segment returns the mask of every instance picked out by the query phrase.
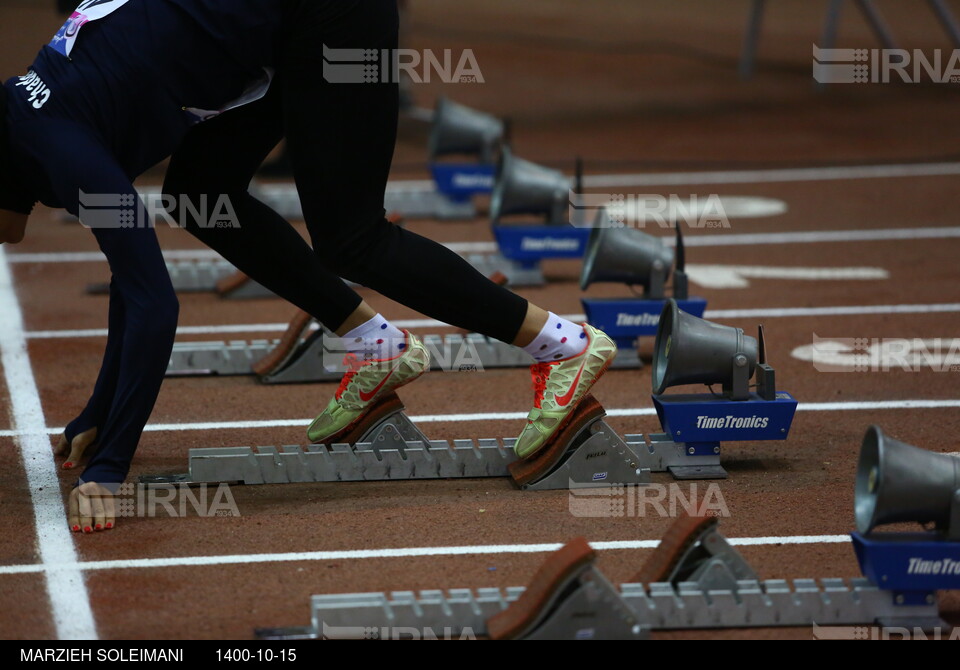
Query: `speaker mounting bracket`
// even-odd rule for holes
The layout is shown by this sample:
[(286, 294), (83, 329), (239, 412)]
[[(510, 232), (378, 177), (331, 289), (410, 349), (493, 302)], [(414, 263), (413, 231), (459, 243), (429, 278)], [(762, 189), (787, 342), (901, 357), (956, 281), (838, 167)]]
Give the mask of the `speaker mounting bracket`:
[(561, 258), (578, 259), (584, 256), (591, 231), (590, 227), (576, 227), (565, 223), (561, 225), (525, 225), (501, 224), (493, 226), (493, 231), (501, 253), (504, 257), (518, 262), (537, 263), (544, 259)]
[(666, 292), (666, 281), (670, 269), (662, 266), (660, 267), (655, 266), (651, 268), (648, 286), (644, 294), (644, 298), (648, 300), (664, 301)]
[(443, 194), (453, 202), (458, 203), (469, 203), (474, 195), (489, 194), (493, 191), (496, 169), (496, 165), (492, 163), (461, 163), (431, 162), (430, 169), (435, 183), (439, 192)]
[(949, 525), (945, 536), (952, 541), (960, 542), (960, 489), (954, 492), (951, 504), (951, 509)]
[(751, 394), (749, 382), (751, 377), (747, 355), (742, 352), (736, 352), (731, 359), (731, 370), (730, 383), (723, 383), (723, 390), (725, 395), (732, 400), (737, 401), (744, 401), (749, 399)]
[(798, 403), (788, 392), (778, 392), (774, 400), (765, 400), (754, 392), (746, 401), (736, 401), (708, 394), (652, 395), (663, 432), (646, 436), (628, 436), (628, 441), (646, 460), (642, 465), (654, 472), (670, 472), (676, 479), (724, 479), (728, 475), (720, 464), (721, 444), (726, 441), (766, 441), (787, 439)]
[(864, 535), (856, 532), (852, 534), (854, 549), (863, 574), (872, 582), (894, 594), (894, 603), (904, 614), (899, 614), (897, 608), (883, 620), (883, 624), (925, 628), (932, 623), (927, 617), (918, 618), (908, 611), (912, 608), (936, 603), (936, 591), (960, 589), (960, 543), (935, 532), (907, 533), (873, 533)]

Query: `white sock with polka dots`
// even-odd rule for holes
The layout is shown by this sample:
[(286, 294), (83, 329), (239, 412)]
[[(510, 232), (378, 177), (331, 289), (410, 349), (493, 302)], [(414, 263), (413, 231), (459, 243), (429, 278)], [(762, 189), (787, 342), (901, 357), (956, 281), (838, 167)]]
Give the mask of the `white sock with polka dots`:
[(361, 360), (370, 360), (375, 359), (382, 360), (394, 358), (402, 353), (406, 347), (406, 333), (390, 324), (382, 315), (378, 314), (367, 322), (345, 334), (342, 338), (343, 344), (347, 352), (357, 355)]
[(586, 346), (586, 334), (582, 326), (562, 318), (551, 312), (548, 317), (547, 323), (533, 342), (522, 348), (539, 362), (551, 362), (571, 358), (582, 353)]

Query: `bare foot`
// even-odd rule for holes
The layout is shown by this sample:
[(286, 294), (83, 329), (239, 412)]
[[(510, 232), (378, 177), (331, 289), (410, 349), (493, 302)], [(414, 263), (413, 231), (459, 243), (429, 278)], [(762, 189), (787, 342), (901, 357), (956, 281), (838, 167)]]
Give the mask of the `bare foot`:
[(81, 460), (87, 448), (95, 442), (97, 437), (97, 428), (95, 427), (74, 437), (72, 444), (68, 442), (66, 435), (61, 435), (58, 444), (55, 449), (56, 456), (66, 456), (66, 460), (62, 467), (67, 470), (75, 468)]
[(77, 487), (70, 493), (68, 520), (72, 531), (77, 532), (90, 533), (112, 529), (115, 524), (115, 512), (114, 495), (106, 488), (94, 482), (87, 482)]

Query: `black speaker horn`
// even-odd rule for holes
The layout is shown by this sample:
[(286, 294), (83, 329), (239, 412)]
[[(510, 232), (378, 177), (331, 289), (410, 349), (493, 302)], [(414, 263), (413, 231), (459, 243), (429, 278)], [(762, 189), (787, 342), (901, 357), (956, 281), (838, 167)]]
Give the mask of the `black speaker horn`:
[(870, 426), (863, 439), (858, 464), (855, 488), (855, 512), (857, 528), (860, 533), (867, 534), (880, 525), (903, 522), (932, 523), (951, 540), (960, 540), (960, 459), (950, 455), (931, 452), (886, 436), (879, 426)]
[(584, 258), (580, 281), (580, 289), (585, 290), (593, 283), (602, 282), (623, 283), (644, 288), (644, 297), (648, 299), (663, 299), (666, 283), (670, 276), (674, 258), (674, 251), (664, 244), (663, 239), (629, 227), (611, 227), (608, 211), (604, 207), (598, 211), (588, 242)]
[(545, 223), (552, 225), (567, 224), (572, 180), (559, 171), (544, 167), (523, 159), (516, 157), (508, 147), (504, 147), (501, 152), (499, 167), (490, 207), (491, 220), (495, 224), (499, 224), (503, 217), (513, 215), (530, 215), (543, 217)]
[(661, 394), (669, 387), (688, 384), (722, 384), (724, 395), (733, 401), (750, 399), (749, 381), (758, 365), (759, 349), (757, 340), (744, 334), (742, 329), (716, 324), (681, 311), (675, 300), (669, 299), (665, 305), (661, 315), (655, 342), (652, 372), (653, 394)]
[(505, 127), (504, 122), (492, 115), (473, 109), (441, 97), (437, 104), (428, 144), (429, 155), (432, 160), (442, 156), (460, 154), (476, 156), (481, 163), (492, 163), (504, 137)]

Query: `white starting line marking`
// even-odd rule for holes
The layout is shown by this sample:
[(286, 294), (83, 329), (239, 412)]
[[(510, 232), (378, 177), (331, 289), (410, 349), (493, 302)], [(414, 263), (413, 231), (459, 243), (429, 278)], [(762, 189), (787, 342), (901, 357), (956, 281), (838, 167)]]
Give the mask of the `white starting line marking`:
[[(955, 238), (960, 237), (960, 227), (924, 227), (834, 231), (815, 231), (743, 234), (690, 235), (684, 237), (685, 246), (692, 247), (772, 245), (844, 242), (886, 241)], [(77, 253), (29, 253), (11, 254), (7, 257), (11, 263), (105, 262), (103, 255), (96, 252)], [(181, 260), (217, 260), (222, 257), (211, 250), (164, 251), (164, 256), (168, 261)], [(498, 251), (496, 242), (443, 243), (458, 253), (490, 253)], [(674, 244), (672, 236), (664, 235), (666, 244)]]
[(864, 267), (838, 267), (834, 268), (816, 267), (780, 267), (689, 264), (686, 271), (691, 281), (704, 287), (716, 289), (738, 289), (750, 287), (750, 279), (778, 279), (814, 281), (863, 280), (885, 280), (890, 278), (889, 272), (882, 268)]
[(46, 574), (46, 586), (58, 639), (97, 639), (97, 632), (83, 573), (69, 564), (77, 562), (77, 556), (60, 493), (60, 486), (40, 399), (27, 349), (20, 306), (16, 295), (4, 250), (0, 248), (0, 357), (10, 398), (10, 415), (17, 439), (31, 497), (37, 540), (37, 548), (42, 564), (67, 563), (69, 567)]
[[(705, 319), (718, 319), (786, 318), (816, 316), (845, 316), (883, 314), (916, 314), (960, 312), (960, 303), (842, 306), (706, 310)], [(288, 328), (288, 323), (264, 323), (260, 324), (239, 324), (215, 326), (184, 326), (177, 329), (177, 336), (284, 332)], [(26, 333), (27, 339), (69, 339), (107, 337), (107, 329), (36, 331)], [(412, 319), (408, 320), (397, 320), (393, 322), (398, 328), (450, 328), (448, 324), (429, 319)], [(583, 322), (587, 317), (583, 314), (567, 314), (562, 317), (575, 322)]]
[[(486, 545), (305, 552), (179, 557), (97, 561), (41, 565), (0, 566), (0, 575), (47, 572), (52, 573), (68, 570), (79, 571), (214, 566), (224, 565), (364, 559), (462, 556), (529, 553), (550, 553), (561, 548), (563, 544), (512, 544), (508, 545)], [(726, 538), (732, 546), (765, 546), (849, 543), (850, 535), (820, 535), (816, 536), (799, 536), (740, 538)], [(599, 551), (653, 549), (659, 545), (659, 540), (589, 542), (592, 548)]]
[[(798, 411), (867, 411), (913, 409), (937, 409), (960, 408), (960, 399), (918, 400), (864, 401), (810, 403), (799, 402)], [(227, 422), (212, 422), (148, 424), (143, 432), (171, 432), (229, 430), (246, 430), (276, 428), (305, 427), (312, 421), (313, 417), (302, 419), (257, 420)], [(527, 412), (489, 412), (485, 413), (420, 415), (409, 416), (415, 423), (444, 423), (506, 421), (517, 421), (527, 418)], [(655, 409), (651, 407), (607, 409), (607, 417), (621, 417), (656, 416)], [(46, 435), (60, 435), (64, 427), (48, 427), (43, 430)], [(21, 433), (15, 430), (0, 430), (0, 437), (19, 437)]]
[[(822, 243), (884, 241), (955, 238), (960, 237), (960, 227), (925, 227), (923, 228), (900, 228), (834, 231), (817, 231), (768, 233), (707, 235), (684, 236), (684, 244), (688, 247), (772, 245)], [(668, 244), (674, 244), (674, 240), (668, 237), (664, 240)]]

